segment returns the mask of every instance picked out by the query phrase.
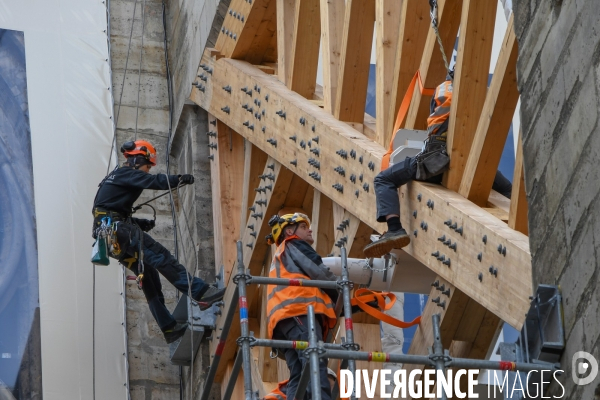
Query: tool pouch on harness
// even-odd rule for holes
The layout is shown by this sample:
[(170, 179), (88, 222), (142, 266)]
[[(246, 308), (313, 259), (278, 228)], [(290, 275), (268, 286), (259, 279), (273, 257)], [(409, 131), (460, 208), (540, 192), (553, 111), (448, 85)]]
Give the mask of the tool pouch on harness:
[(445, 137), (434, 136), (429, 138), (426, 142), (424, 150), (415, 157), (416, 161), (416, 179), (420, 181), (425, 181), (446, 171), (449, 167), (450, 159), (446, 149)]
[(92, 263), (96, 265), (108, 266), (110, 263), (108, 252), (107, 236), (100, 234), (97, 238), (93, 246), (91, 260)]

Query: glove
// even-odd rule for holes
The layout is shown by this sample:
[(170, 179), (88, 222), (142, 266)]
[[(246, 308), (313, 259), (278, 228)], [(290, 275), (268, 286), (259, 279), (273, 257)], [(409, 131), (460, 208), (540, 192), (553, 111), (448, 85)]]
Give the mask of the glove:
[(192, 184), (194, 183), (194, 179), (193, 175), (189, 174), (183, 174), (185, 175), (181, 175), (179, 179), (181, 183), (186, 184)]
[(144, 232), (148, 232), (149, 231), (155, 227), (155, 222), (154, 220), (142, 219), (136, 219), (136, 223)]

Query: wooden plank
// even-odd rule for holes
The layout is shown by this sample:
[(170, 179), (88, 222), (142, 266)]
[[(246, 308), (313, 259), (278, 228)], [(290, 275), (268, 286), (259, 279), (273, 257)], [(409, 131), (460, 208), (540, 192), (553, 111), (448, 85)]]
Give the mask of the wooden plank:
[(428, 2), (424, 2), (419, 0), (405, 0), (402, 5), (401, 21), (399, 27), (397, 47), (393, 64), (393, 81), (390, 87), (391, 88), (389, 110), (385, 116), (385, 133), (382, 137), (378, 132), (378, 140), (383, 145), (387, 147), (393, 133), (392, 131), (399, 108), (410, 82), (418, 68), (421, 60), (431, 22), (429, 14), (430, 10)]
[(292, 47), (295, 30), (295, 18), (296, 0), (276, 0), (277, 34), (277, 42), (278, 70), (277, 74), (280, 81), (286, 84), (289, 82), (290, 73), (292, 62), (291, 64)]
[(339, 71), (342, 40), (342, 33), (344, 21), (345, 0), (321, 0), (320, 4), (321, 8), (320, 12), (321, 20), (321, 40), (323, 79), (323, 106), (325, 110), (332, 114), (335, 109), (335, 104), (337, 93), (338, 75)]
[(455, 77), (453, 85), (453, 95), (450, 113), (447, 145), (450, 158), (450, 170), (444, 174), (443, 185), (458, 192), (473, 139), (481, 113), (486, 94), (497, 5), (497, 1), (491, 0), (464, 0), (463, 5)]
[[(242, 59), (253, 64), (259, 64), (263, 62), (271, 62), (276, 61), (276, 46), (273, 46), (276, 42), (276, 2), (269, 0), (267, 4), (263, 6), (265, 11), (262, 14), (262, 18), (259, 19), (260, 12), (256, 12), (256, 21), (257, 27), (248, 28), (248, 23), (244, 28), (241, 34), (241, 40), (235, 50), (231, 57), (232, 58)], [(247, 43), (242, 42), (247, 36), (249, 39)], [(251, 12), (251, 16), (255, 15)]]
[(518, 53), (518, 47), (513, 26), (513, 15), (511, 15), (491, 83), (487, 93), (468, 159), (465, 166), (464, 173), (460, 186), (459, 193), (470, 200), (479, 205), (485, 205), (488, 199), (508, 134), (519, 96), (517, 84), (517, 76), (516, 65)]
[(254, 188), (259, 186), (260, 179), (259, 175), (264, 170), (267, 156), (264, 152), (247, 140), (245, 142), (244, 167), (243, 187), (242, 192), (243, 196), (241, 212), (241, 222), (240, 239), (245, 228), (245, 224), (248, 218), (248, 208), (254, 204)]
[(510, 207), (508, 222), (508, 226), (527, 235), (528, 233), (528, 205), (525, 190), (524, 178), (523, 159), (522, 136), (519, 134), (515, 164), (515, 168), (513, 180), (513, 184)]
[(260, 64), (264, 57), (270, 45), (271, 39), (276, 30), (275, 5), (271, 0), (256, 0), (249, 2), (242, 0), (232, 0), (215, 45), (216, 49), (222, 56), (245, 60), (255, 64)]
[(375, 1), (347, 0), (345, 8), (344, 23), (342, 38), (340, 68), (337, 89), (337, 97), (335, 103), (335, 117), (341, 121), (356, 122), (362, 123), (364, 114), (368, 81), (375, 15)]
[[(437, 39), (433, 29), (429, 29), (419, 69), (423, 83), (426, 88), (434, 88), (444, 81), (447, 73)], [(463, 1), (454, 1), (438, 0), (438, 28), (447, 59), (450, 60), (456, 39), (460, 23), (460, 19)], [(430, 96), (422, 96), (419, 90), (415, 90), (412, 97), (411, 104), (406, 120), (405, 127), (409, 129), (426, 129), (427, 124), (426, 120), (430, 113)]]
[(376, 2), (376, 20), (375, 24), (376, 46), (376, 95), (377, 135), (375, 140), (385, 147), (391, 137), (395, 115), (391, 116), (394, 112), (394, 108), (391, 106), (392, 100), (395, 65), (396, 54), (402, 46), (399, 46), (400, 40), (399, 28), (406, 28), (408, 24), (405, 18), (403, 25), (401, 22), (401, 16), (403, 9), (404, 3), (409, 3), (411, 0), (380, 0)]
[[(384, 149), (302, 97), (288, 90), (278, 81), (243, 62), (224, 58), (216, 61), (205, 56), (202, 61), (214, 67), (213, 74), (206, 84), (205, 92), (192, 89), (192, 100), (225, 121), (268, 154), (289, 166), (295, 173), (345, 209), (351, 209), (360, 220), (381, 232), (382, 228), (375, 220), (375, 199), (371, 184), (378, 171)], [(461, 196), (440, 186), (418, 182), (413, 182), (402, 189), (401, 208), (408, 211), (403, 214), (402, 224), (412, 232), (416, 230), (419, 234), (406, 249), (409, 253), (437, 274), (444, 277), (469, 296), (518, 329), (529, 306), (527, 296), (532, 290), (530, 286), (531, 260), (527, 236), (508, 228), (505, 224)], [(432, 249), (442, 245), (436, 238), (449, 233), (459, 246), (450, 268), (431, 257)], [(253, 99), (261, 101), (265, 111), (265, 118), (248, 120), (248, 115), (240, 107)], [(444, 223), (449, 217), (463, 227), (463, 236), (451, 231)], [(253, 91), (252, 98), (239, 89), (256, 86), (261, 89), (260, 95)], [(490, 278), (487, 269), (492, 264), (499, 269), (498, 277)], [(477, 255), (485, 249), (486, 257), (487, 266), (478, 262)], [(302, 148), (299, 143), (310, 141), (318, 136), (319, 142)], [(506, 255), (499, 254), (495, 249), (499, 244), (506, 248)], [(490, 246), (479, 248), (483, 236), (487, 237)], [(320, 162), (320, 170), (309, 164), (311, 158)], [(420, 228), (420, 222), (426, 222), (430, 229), (426, 232)], [(431, 200), (436, 204), (434, 209), (427, 208), (426, 201)], [(333, 169), (338, 167), (344, 167), (344, 177)], [(346, 151), (347, 159), (338, 155), (340, 149)], [(481, 271), (485, 277), (481, 283), (476, 278)], [(278, 110), (287, 114), (285, 119), (277, 115)], [(244, 125), (245, 121), (252, 122), (253, 130)], [(230, 84), (231, 94), (221, 89)], [(414, 210), (418, 211), (418, 220), (411, 217)], [(299, 123), (300, 118), (305, 118), (305, 126)], [(315, 173), (319, 174), (320, 181), (313, 179)], [(313, 152), (316, 148), (320, 151), (319, 157)], [(230, 114), (222, 110), (229, 106)], [(423, 202), (417, 201), (420, 193)], [(451, 250), (444, 247), (446, 254)]]
[[(222, 215), (221, 208), (221, 202), (212, 201), (212, 210), (213, 216), (217, 216), (213, 220), (214, 237), (218, 239), (214, 242), (215, 260), (215, 273), (219, 275), (223, 262), (222, 228), (220, 215)], [(221, 191), (220, 187), (221, 181), (220, 175), (221, 175), (219, 152), (211, 147), (210, 150), (210, 154), (213, 158), (210, 163), (211, 167), (211, 193), (215, 196), (220, 195)], [(210, 127), (213, 122), (216, 128), (217, 119), (209, 113), (208, 118)], [(209, 145), (217, 145), (218, 149), (218, 138), (213, 139), (209, 135)]]
[(228, 281), (236, 261), (236, 243), (240, 236), (241, 228), (241, 222), (232, 216), (241, 215), (242, 201), (243, 196), (241, 183), (244, 175), (243, 165), (240, 161), (244, 156), (244, 138), (220, 121), (217, 121), (217, 133), (220, 170), (220, 193), (219, 197), (220, 205), (220, 214), (216, 214), (213, 218), (221, 218), (221, 234), (220, 241), (223, 253), (222, 260), (224, 267), (224, 280)]
[(326, 255), (333, 245), (335, 241), (333, 219), (333, 203), (329, 198), (316, 189), (314, 190), (313, 211), (313, 218), (312, 222), (313, 228), (313, 236), (315, 239), (314, 247), (317, 253), (321, 255)]
[(303, 0), (296, 2), (294, 29), (294, 34), (292, 42), (289, 77), (286, 81), (290, 89), (307, 98), (310, 99), (315, 90), (318, 65), (321, 30), (320, 19), (320, 7), (319, 0)]

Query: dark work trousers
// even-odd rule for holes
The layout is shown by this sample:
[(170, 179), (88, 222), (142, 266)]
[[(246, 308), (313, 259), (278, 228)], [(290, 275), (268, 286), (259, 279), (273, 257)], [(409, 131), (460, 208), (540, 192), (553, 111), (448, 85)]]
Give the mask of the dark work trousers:
[[(379, 173), (374, 180), (374, 185), (376, 197), (377, 213), (377, 222), (386, 222), (386, 215), (395, 214), (400, 215), (400, 207), (399, 198), (397, 190), (401, 186), (416, 178), (416, 159), (413, 157), (408, 157), (403, 161), (395, 164)], [(512, 189), (512, 183), (499, 171), (497, 171), (492, 188), (508, 198), (510, 198)], [(427, 182), (434, 183), (441, 183), (443, 174), (428, 179)]]
[[(169, 311), (166, 307), (160, 279), (159, 272), (176, 288), (183, 293), (188, 295), (188, 278), (191, 283), (191, 289), (192, 297), (196, 300), (200, 299), (209, 287), (203, 280), (197, 277), (193, 277), (188, 273), (183, 265), (179, 264), (170, 252), (162, 245), (146, 233), (143, 233), (143, 260), (144, 268), (143, 273), (142, 288), (152, 314), (160, 328), (164, 331), (175, 326), (176, 322)], [(132, 270), (136, 276), (140, 274), (139, 267), (139, 261), (134, 262), (130, 267), (124, 259), (119, 262)]]
[[(309, 341), (308, 323), (308, 319), (306, 315), (297, 317), (289, 318), (280, 321), (276, 326), (273, 333), (273, 339), (278, 340), (286, 340)], [(284, 352), (286, 362), (290, 372), (290, 376), (286, 391), (286, 395), (287, 399), (291, 400), (295, 399), (296, 392), (304, 366), (309, 363), (309, 359), (303, 350), (285, 349), (278, 349)], [(320, 370), (321, 400), (331, 400), (331, 390), (327, 372), (327, 359), (321, 358), (319, 364)], [(323, 334), (321, 317), (317, 314), (316, 321), (317, 341), (323, 341)], [(309, 381), (305, 395), (304, 400), (312, 398), (311, 393), (311, 385)]]

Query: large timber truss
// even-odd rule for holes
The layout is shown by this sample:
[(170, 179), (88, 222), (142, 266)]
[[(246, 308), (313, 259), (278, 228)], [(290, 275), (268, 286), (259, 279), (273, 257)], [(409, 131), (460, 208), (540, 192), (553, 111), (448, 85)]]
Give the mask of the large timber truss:
[[(432, 89), (447, 75), (437, 39), (431, 27), (429, 2), (422, 0), (232, 0), (214, 49), (206, 49), (189, 99), (210, 113), (211, 175), (217, 268), (223, 266), (225, 282), (229, 282), (225, 303), (233, 297), (235, 285), (230, 282), (236, 259), (236, 240), (244, 242), (243, 262), (254, 276), (264, 274), (272, 252), (263, 237), (268, 233), (267, 219), (283, 208), (303, 209), (312, 219), (317, 252), (339, 254), (339, 245), (343, 243), (351, 257), (360, 257), (371, 233), (385, 229), (375, 219), (373, 180), (380, 169), (381, 160), (390, 139), (398, 109), (413, 76), (418, 70), (424, 86)], [(517, 45), (511, 16), (491, 82), (487, 86), (497, 0), (438, 0), (439, 35), (449, 59), (460, 28), (448, 142), (452, 165), (441, 186), (412, 181), (400, 190), (403, 224), (413, 235), (405, 252), (438, 275), (429, 295), (442, 298), (438, 303), (428, 303), (410, 348), (410, 354), (425, 354), (432, 343), (431, 314), (439, 313), (443, 344), (455, 357), (486, 358), (504, 320), (520, 331), (532, 292), (531, 263), (527, 233), (527, 205), (524, 193), (522, 151), (518, 144), (511, 202), (490, 190), (519, 96), (516, 80)], [(221, 352), (221, 363), (215, 379), (220, 383), (231, 370), (240, 328), (233, 325), (225, 344), (212, 339), (210, 353)], [(266, 332), (264, 290), (252, 285), (247, 292), (252, 328), (262, 338)], [(416, 89), (402, 127), (410, 129), (425, 129), (430, 99)], [(254, 379), (260, 391), (278, 380), (277, 363), (257, 348)], [(376, 37), (377, 120), (364, 113), (373, 33)], [(323, 85), (316, 85), (321, 50)], [(217, 337), (222, 317), (217, 322)]]

